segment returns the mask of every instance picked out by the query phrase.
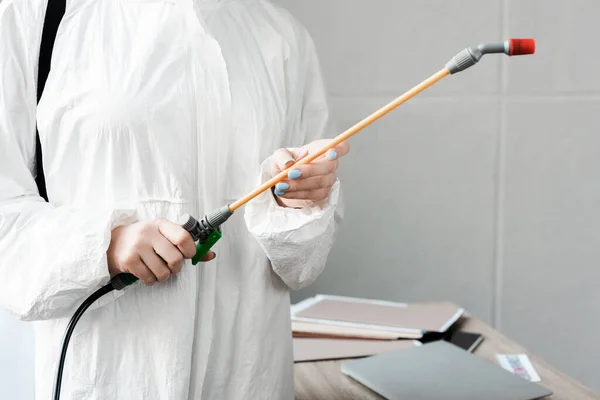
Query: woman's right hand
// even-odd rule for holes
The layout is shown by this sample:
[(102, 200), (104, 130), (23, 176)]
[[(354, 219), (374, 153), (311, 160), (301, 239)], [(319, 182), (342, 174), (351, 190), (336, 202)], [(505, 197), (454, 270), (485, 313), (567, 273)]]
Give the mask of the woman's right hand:
[[(196, 246), (190, 234), (179, 225), (165, 219), (157, 219), (149, 221), (138, 222), (131, 225), (116, 227), (111, 234), (111, 241), (107, 252), (109, 272), (113, 274), (124, 273), (131, 273), (140, 279), (145, 285), (153, 285), (156, 281), (164, 282), (173, 274), (179, 273), (183, 266), (184, 259), (190, 259), (196, 254)], [(215, 254), (211, 250), (201, 261), (209, 261), (215, 258)]]

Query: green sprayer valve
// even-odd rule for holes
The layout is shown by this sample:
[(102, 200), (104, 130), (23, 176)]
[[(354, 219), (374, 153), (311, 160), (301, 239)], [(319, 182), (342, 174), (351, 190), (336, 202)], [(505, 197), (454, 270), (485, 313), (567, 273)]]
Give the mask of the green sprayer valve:
[(199, 263), (210, 250), (212, 247), (222, 236), (221, 232), (218, 230), (214, 230), (206, 239), (203, 243), (197, 241), (196, 248), (196, 255), (192, 259), (192, 264), (195, 265)]

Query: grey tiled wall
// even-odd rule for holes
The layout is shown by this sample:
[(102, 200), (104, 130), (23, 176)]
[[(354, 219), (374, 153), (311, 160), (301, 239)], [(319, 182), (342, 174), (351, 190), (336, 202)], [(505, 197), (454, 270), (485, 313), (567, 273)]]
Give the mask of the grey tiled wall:
[(457, 302), (595, 390), (600, 391), (600, 340), (600, 201), (600, 61), (598, 41), (600, 37), (600, 1), (596, 0), (281, 0), (311, 31), (320, 53), (335, 116), (340, 129), (349, 126), (441, 68), (449, 57), (468, 45), (510, 37), (535, 37), (538, 43), (536, 56), (524, 58), (487, 57), (475, 68), (442, 82), (351, 140), (353, 151), (343, 162), (342, 172), (347, 218), (325, 273), (313, 286), (294, 295), (295, 300), (317, 292), (364, 296), (406, 301), (449, 299)]

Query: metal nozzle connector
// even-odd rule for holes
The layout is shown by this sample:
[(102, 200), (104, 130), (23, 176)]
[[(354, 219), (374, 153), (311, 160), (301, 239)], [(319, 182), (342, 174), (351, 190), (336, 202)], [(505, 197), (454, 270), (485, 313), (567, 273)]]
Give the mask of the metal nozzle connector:
[(203, 218), (203, 222), (205, 219), (209, 226), (215, 229), (219, 228), (222, 224), (230, 218), (233, 213), (230, 209), (228, 205), (225, 205), (220, 208), (213, 211)]
[(199, 221), (188, 214), (185, 214), (181, 216), (178, 222), (184, 229), (190, 233), (194, 241), (202, 241), (211, 234), (214, 230), (218, 230), (221, 225), (230, 218), (233, 213), (227, 205), (226, 205), (209, 213)]
[(473, 53), (471, 48), (467, 48), (462, 51), (452, 58), (445, 66), (451, 74), (454, 74), (461, 71), (465, 70), (470, 67), (474, 65), (478, 62), (482, 55), (480, 51)]

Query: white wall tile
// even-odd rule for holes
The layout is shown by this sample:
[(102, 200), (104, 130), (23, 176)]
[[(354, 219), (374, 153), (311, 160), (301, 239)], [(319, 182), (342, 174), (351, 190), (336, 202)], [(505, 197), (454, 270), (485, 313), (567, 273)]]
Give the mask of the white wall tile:
[(548, 101), (532, 102), (517, 101), (509, 103), (507, 111), (506, 185), (503, 282), (502, 289), (502, 330), (563, 369), (599, 390), (598, 369), (600, 318), (600, 140), (599, 101)]
[(534, 57), (513, 58), (505, 61), (508, 69), (508, 92), (512, 94), (550, 94), (595, 93), (600, 92), (600, 58), (598, 54), (600, 31), (598, 23), (600, 19), (600, 1), (592, 0), (551, 1), (547, 0), (508, 0), (508, 13), (507, 17), (508, 35), (515, 37), (533, 37), (537, 39), (537, 49)]
[[(279, 0), (308, 27), (316, 42), (330, 90), (333, 95), (347, 96), (360, 95), (398, 95), (441, 69), (450, 58), (466, 47), (488, 41), (500, 40), (501, 9), (499, 0), (462, 0), (458, 1), (438, 0), (405, 1), (389, 0), (355, 1), (341, 0), (304, 0)], [(475, 68), (446, 80), (423, 95), (429, 96), (452, 93), (469, 94), (495, 94), (499, 89), (499, 57), (481, 60), (485, 67)]]

